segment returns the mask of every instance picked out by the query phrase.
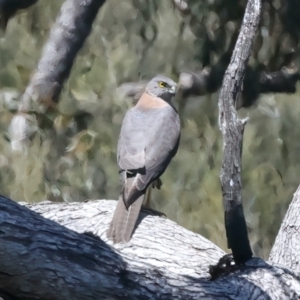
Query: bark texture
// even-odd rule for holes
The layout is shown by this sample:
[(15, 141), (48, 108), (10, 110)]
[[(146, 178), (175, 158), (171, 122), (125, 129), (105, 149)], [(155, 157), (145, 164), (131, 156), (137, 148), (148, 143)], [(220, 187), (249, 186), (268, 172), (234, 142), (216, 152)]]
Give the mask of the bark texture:
[(225, 299), (281, 299), (297, 299), (300, 295), (300, 278), (294, 273), (286, 268), (273, 266), (257, 258), (251, 260), (231, 274), (225, 275), (214, 281), (210, 280), (208, 271), (211, 264), (215, 264), (224, 252), (206, 239), (179, 226), (173, 222), (164, 218), (142, 214), (139, 225), (131, 241), (127, 244), (112, 245), (106, 239), (105, 234), (117, 201), (100, 200), (83, 203), (55, 204), (48, 201), (37, 204), (24, 204), (31, 210), (4, 197), (0, 197), (0, 296), (13, 299), (62, 299), (66, 300), (99, 299)]
[(299, 215), (300, 207), (300, 185), (294, 195), (293, 199), (290, 205), (283, 221), (281, 227), (277, 236), (273, 247), (270, 254), (269, 260), (273, 263), (277, 263), (285, 266), (297, 272), (300, 272), (300, 261), (299, 257), (300, 251), (300, 219)]
[[(13, 150), (22, 151), (28, 142), (30, 137), (29, 133), (33, 128), (28, 120), (29, 118), (33, 124), (37, 124), (36, 113), (43, 113), (49, 108), (54, 107), (58, 101), (64, 82), (68, 77), (76, 56), (91, 31), (92, 25), (100, 7), (105, 3), (105, 0), (86, 0), (82, 1), (72, 0), (66, 0), (62, 6), (59, 14), (54, 25), (51, 30), (49, 38), (44, 47), (42, 55), (37, 68), (20, 100), (19, 112), (12, 120), (9, 130), (12, 148)], [(32, 112), (36, 115), (27, 115)]]
[(49, 38), (43, 49), (42, 56), (28, 86), (27, 87), (22, 97), (19, 110), (23, 112), (42, 110), (49, 107), (58, 102), (58, 98), (62, 89), (63, 84), (68, 77), (75, 58), (78, 52), (81, 48), (84, 42), (90, 33), (92, 25), (100, 7), (105, 3), (105, 0), (88, 0), (82, 1), (70, 0), (66, 0), (62, 6), (56, 21), (50, 32)]
[(223, 196), (223, 200), (225, 215), (225, 226), (228, 243), (228, 247), (232, 249), (233, 256), (236, 263), (243, 263), (252, 257), (252, 252), (249, 241), (242, 203), (242, 195), (241, 168), (242, 164), (241, 160), (243, 136), (245, 121), (238, 118), (237, 112), (235, 107), (241, 88), (245, 73), (246, 65), (250, 55), (255, 34), (260, 18), (261, 4), (261, 0), (249, 0), (246, 9), (242, 25), (230, 63), (225, 73), (222, 86), (219, 97), (219, 124), (223, 137), (223, 157), (222, 166), (220, 174)]

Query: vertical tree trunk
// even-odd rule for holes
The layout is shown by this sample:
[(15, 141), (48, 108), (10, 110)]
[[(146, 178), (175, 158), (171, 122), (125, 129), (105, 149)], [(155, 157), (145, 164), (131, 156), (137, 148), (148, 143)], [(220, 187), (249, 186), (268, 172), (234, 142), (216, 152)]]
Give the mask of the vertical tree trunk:
[(224, 155), (220, 174), (223, 196), (223, 201), (225, 213), (225, 225), (228, 243), (228, 247), (232, 249), (233, 256), (236, 263), (243, 263), (252, 257), (252, 251), (250, 246), (242, 204), (242, 200), (241, 163), (242, 148), (244, 127), (247, 121), (239, 119), (235, 106), (238, 98), (241, 92), (241, 87), (245, 72), (247, 62), (249, 58), (255, 34), (259, 21), (261, 8), (261, 4), (260, 0), (249, 0), (246, 9), (240, 33), (228, 67), (225, 74), (221, 91), (219, 97), (219, 124), (223, 137), (223, 147)]

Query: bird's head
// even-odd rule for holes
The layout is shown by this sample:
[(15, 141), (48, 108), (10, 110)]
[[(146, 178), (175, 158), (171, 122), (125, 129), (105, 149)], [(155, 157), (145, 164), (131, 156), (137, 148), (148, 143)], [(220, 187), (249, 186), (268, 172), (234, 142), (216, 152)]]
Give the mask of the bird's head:
[(167, 77), (161, 75), (154, 77), (147, 85), (145, 89), (145, 90), (149, 95), (153, 96), (158, 97), (168, 102), (170, 102), (173, 96), (175, 95), (176, 91), (177, 84), (171, 79)]

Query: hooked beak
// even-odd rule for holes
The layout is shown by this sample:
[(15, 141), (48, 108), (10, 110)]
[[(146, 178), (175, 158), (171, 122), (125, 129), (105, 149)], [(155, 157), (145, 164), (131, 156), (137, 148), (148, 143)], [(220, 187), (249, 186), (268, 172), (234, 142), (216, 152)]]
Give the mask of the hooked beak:
[(176, 92), (176, 86), (172, 86), (169, 90), (169, 93), (173, 94), (174, 96)]

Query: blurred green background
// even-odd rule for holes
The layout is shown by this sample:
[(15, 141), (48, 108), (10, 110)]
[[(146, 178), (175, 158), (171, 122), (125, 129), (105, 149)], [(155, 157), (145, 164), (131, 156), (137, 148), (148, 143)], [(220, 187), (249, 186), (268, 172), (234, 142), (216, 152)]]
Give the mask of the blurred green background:
[[(196, 71), (214, 64), (228, 48), (232, 37), (239, 29), (246, 1), (229, 0), (225, 1), (190, 1), (191, 13), (183, 16), (172, 6), (172, 1), (142, 0), (109, 0), (100, 11), (90, 36), (78, 56), (60, 99), (59, 112), (45, 115), (45, 119), (26, 156), (11, 152), (10, 145), (6, 138), (7, 129), (17, 104), (19, 95), (23, 92), (39, 60), (43, 47), (63, 0), (52, 1), (40, 0), (38, 4), (19, 14), (10, 21), (6, 33), (0, 37), (0, 183), (1, 193), (17, 201), (37, 202), (46, 199), (69, 202), (90, 199), (117, 199), (120, 187), (116, 159), (116, 149), (119, 131), (124, 113), (132, 104), (132, 99), (125, 98), (117, 88), (123, 82), (149, 79), (160, 72), (177, 80), (180, 71)], [(239, 113), (250, 118), (244, 134), (243, 165), (243, 201), (251, 241), (255, 254), (267, 258), (285, 212), (299, 183), (299, 174), (300, 129), (298, 122), (300, 112), (299, 91), (291, 95), (261, 95), (255, 106), (249, 109), (242, 109)], [(178, 153), (162, 177), (163, 185), (161, 190), (153, 192), (153, 207), (166, 213), (168, 217), (189, 229), (201, 234), (226, 250), (226, 238), (224, 230), (222, 201), (219, 178), (222, 155), (222, 140), (218, 125), (217, 93), (200, 97), (187, 98), (180, 112), (183, 122), (181, 143)], [(299, 46), (290, 32), (281, 26), (279, 1), (270, 1), (273, 5), (264, 3), (264, 12), (255, 45), (254, 54), (249, 63), (254, 66), (261, 62), (271, 71), (282, 68), (282, 55)], [(290, 68), (297, 63), (297, 56), (288, 63)]]

